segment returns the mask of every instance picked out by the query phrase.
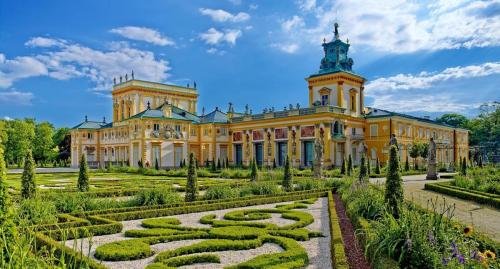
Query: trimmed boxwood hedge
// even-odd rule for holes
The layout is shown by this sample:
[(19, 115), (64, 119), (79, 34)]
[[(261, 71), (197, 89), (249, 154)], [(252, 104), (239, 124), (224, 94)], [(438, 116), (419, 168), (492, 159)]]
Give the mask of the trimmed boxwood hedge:
[(198, 255), (193, 255), (177, 257), (171, 258), (166, 260), (161, 263), (154, 263), (147, 266), (146, 269), (158, 269), (173, 268), (199, 263), (220, 263), (220, 257), (214, 254), (196, 254)]
[(100, 246), (96, 249), (95, 256), (97, 259), (109, 261), (119, 261), (140, 259), (148, 257), (154, 254), (151, 249), (149, 244), (145, 242), (141, 239), (131, 239), (129, 240), (116, 241), (111, 243)]
[(342, 269), (349, 268), (349, 264), (348, 264), (344, 246), (340, 225), (339, 219), (335, 207), (335, 203), (332, 192), (328, 192), (328, 210), (330, 218), (330, 222), (331, 246), (331, 251), (332, 267)]
[(447, 186), (437, 183), (425, 183), (425, 189), (456, 197), (467, 200), (470, 200), (478, 203), (483, 204), (489, 205), (495, 208), (500, 209), (500, 198), (495, 198), (490, 196), (485, 193), (480, 195), (478, 192), (472, 192), (469, 190), (461, 188), (454, 186)]

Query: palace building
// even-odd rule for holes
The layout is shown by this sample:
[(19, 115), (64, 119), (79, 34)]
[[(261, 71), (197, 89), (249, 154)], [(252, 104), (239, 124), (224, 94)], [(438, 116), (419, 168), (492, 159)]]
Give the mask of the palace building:
[(315, 139), (321, 141), (324, 151), (322, 163), (324, 167), (339, 166), (344, 158), (352, 157), (354, 164), (358, 164), (364, 152), (373, 165), (377, 158), (382, 162), (387, 161), (388, 145), (391, 134), (396, 134), (401, 158), (408, 156), (411, 144), (415, 141), (427, 142), (432, 136), (437, 145), (437, 162), (445, 164), (456, 163), (463, 157), (468, 158), (468, 131), (441, 124), (426, 118), (421, 118), (374, 108), (366, 107), (364, 103), (364, 90), (365, 78), (353, 71), (353, 60), (348, 57), (349, 44), (339, 39), (338, 28), (336, 23), (333, 41), (322, 43), (324, 53), (318, 72), (306, 78), (308, 86), (308, 107), (302, 108), (298, 105), (289, 105), (282, 110), (266, 109), (256, 115), (247, 106), (245, 111), (236, 112), (231, 102), (224, 113), (219, 107), (207, 114), (197, 112), (198, 93), (196, 85), (185, 87), (133, 79), (115, 83), (112, 90), (113, 110), (113, 122), (86, 120), (71, 129), (71, 158), (73, 167), (78, 167), (81, 154), (85, 155), (90, 167), (102, 167), (127, 163), (131, 166), (137, 166), (140, 161), (146, 166), (154, 166), (156, 160), (161, 168), (177, 167), (192, 152), (202, 166), (207, 161), (228, 160), (231, 165), (249, 165), (252, 159), (262, 166), (276, 164), (281, 167), (289, 155), (293, 167), (308, 167), (312, 165)]

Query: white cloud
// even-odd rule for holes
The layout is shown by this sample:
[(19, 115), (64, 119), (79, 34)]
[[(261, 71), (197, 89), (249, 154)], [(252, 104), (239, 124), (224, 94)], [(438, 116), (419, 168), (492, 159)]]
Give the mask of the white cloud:
[(156, 30), (144, 27), (130, 26), (121, 27), (112, 29), (111, 28), (110, 32), (118, 34), (128, 39), (142, 41), (157, 45), (164, 46), (170, 45), (169, 46), (175, 45), (174, 41), (168, 37), (164, 36)]
[(432, 87), (439, 83), (450, 80), (457, 79), (463, 79), (481, 77), (487, 76), (495, 74), (500, 74), (500, 62), (489, 62), (478, 65), (460, 66), (447, 68), (440, 72), (425, 72), (425, 71), (415, 75), (411, 74), (397, 74), (397, 75), (385, 78), (379, 78), (372, 81), (366, 85), (367, 94), (375, 96), (377, 94), (390, 91), (401, 90), (423, 89)]
[[(3, 103), (7, 103), (11, 105), (31, 105), (32, 100), (34, 97), (32, 93), (30, 92), (22, 92), (15, 90), (9, 90), (7, 91), (0, 91), (0, 104)], [(5, 118), (7, 120), (8, 120), (6, 116)]]
[(294, 15), (292, 18), (283, 22), (282, 22), (281, 26), (284, 31), (288, 32), (295, 29), (295, 28), (302, 27), (305, 25), (304, 21), (301, 17)]
[[(427, 4), (421, 1), (405, 0), (387, 0), (382, 3), (377, 0), (356, 1), (346, 0), (327, 0), (320, 4), (306, 5), (308, 1), (299, 1), (297, 5), (301, 14), (296, 15), (309, 23), (293, 28), (289, 33), (284, 26), (282, 35), (276, 35), (280, 42), (286, 41), (298, 43), (302, 46), (316, 46), (325, 36), (331, 39), (334, 21), (337, 17), (340, 27), (341, 39), (349, 38), (354, 47), (368, 48), (387, 53), (408, 53), (423, 50), (435, 50), (495, 46), (500, 45), (500, 17), (496, 11), (499, 5), (498, 1), (467, 1), (459, 0), (455, 1), (445, 0), (437, 1)], [(311, 7), (311, 10), (306, 12), (307, 7)]]
[(417, 94), (412, 96), (412, 98), (400, 98), (400, 96), (394, 95), (389, 95), (377, 96), (374, 101), (373, 107), (377, 108), (406, 113), (411, 112), (454, 112), (458, 113), (477, 108), (479, 107), (481, 103), (468, 103), (459, 101), (449, 94), (433, 94), (431, 95)]
[(57, 39), (42, 37), (34, 37), (25, 43), (25, 46), (36, 47), (46, 47), (61, 46), (66, 43), (66, 41), (61, 39)]
[(221, 56), (225, 54), (227, 52), (224, 50), (220, 50), (214, 47), (212, 47), (206, 50), (206, 52), (210, 54), (218, 55), (222, 55)]
[(275, 43), (271, 45), (271, 47), (276, 48), (286, 53), (293, 54), (299, 49), (299, 45), (294, 43), (289, 44), (279, 43), (280, 44)]
[(298, 4), (300, 9), (306, 11), (310, 11), (316, 8), (316, 0), (301, 0), (297, 1)]
[(4, 116), (3, 120), (4, 118), (4, 120), (9, 121), (13, 120), (14, 119), (8, 116)]
[(256, 4), (250, 4), (249, 7), (250, 10), (254, 10), (258, 9), (259, 6)]
[(250, 15), (249, 14), (244, 12), (240, 12), (235, 15), (232, 14), (224, 10), (220, 9), (216, 9), (200, 8), (199, 11), (202, 15), (205, 15), (211, 17), (211, 19), (217, 22), (224, 22), (228, 21), (233, 22), (242, 22), (246, 21), (250, 19)]
[(228, 29), (224, 30), (224, 32), (218, 30), (214, 28), (210, 28), (204, 33), (199, 34), (200, 39), (202, 39), (206, 44), (213, 45), (220, 44), (224, 42), (229, 43), (227, 44), (233, 45), (237, 42), (236, 41), (242, 34), (241, 30), (235, 29)]
[(36, 58), (27, 56), (16, 57), (13, 59), (6, 59), (5, 55), (0, 53), (0, 88), (5, 88), (9, 87), (17, 80), (25, 78), (43, 75), (47, 75), (48, 71), (44, 64)]
[(123, 42), (112, 44), (108, 50), (96, 50), (77, 43), (64, 42), (41, 53), (30, 57), (25, 56), (17, 57), (13, 59), (6, 59), (4, 55), (0, 53), (0, 88), (8, 88), (17, 80), (25, 78), (44, 75), (55, 79), (62, 80), (74, 78), (86, 78), (94, 83), (93, 91), (107, 91), (111, 90), (112, 86), (113, 77), (118, 77), (134, 70), (135, 78), (154, 81), (165, 81), (169, 76), (168, 71), (171, 69), (168, 62), (161, 59), (157, 59), (153, 52), (136, 49)]

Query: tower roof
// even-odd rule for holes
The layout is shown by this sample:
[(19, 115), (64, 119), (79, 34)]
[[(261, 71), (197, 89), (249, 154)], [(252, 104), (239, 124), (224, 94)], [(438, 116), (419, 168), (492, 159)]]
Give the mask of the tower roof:
[(350, 46), (348, 42), (344, 42), (340, 39), (338, 30), (339, 26), (337, 22), (334, 25), (334, 38), (330, 42), (326, 42), (326, 38), (322, 44), (324, 52), (324, 56), (321, 61), (320, 66), (318, 73), (311, 75), (314, 76), (330, 73), (338, 72), (342, 71), (350, 73), (355, 73), (352, 71), (353, 59), (348, 57), (348, 51)]

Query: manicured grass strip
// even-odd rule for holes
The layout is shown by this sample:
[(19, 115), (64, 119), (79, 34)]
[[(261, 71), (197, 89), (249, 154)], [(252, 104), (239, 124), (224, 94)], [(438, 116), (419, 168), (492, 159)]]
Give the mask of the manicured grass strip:
[(286, 251), (277, 253), (260, 255), (252, 259), (234, 266), (226, 267), (226, 269), (247, 268), (257, 269), (272, 268), (303, 268), (309, 263), (307, 252), (299, 243), (292, 239), (283, 237), (273, 236), (267, 236), (262, 238), (262, 243), (273, 243), (278, 245)]
[(174, 218), (157, 218), (153, 219), (149, 219), (143, 220), (141, 226), (147, 228), (168, 228), (172, 226), (170, 225), (180, 225), (181, 223), (178, 219)]
[(153, 251), (151, 249), (149, 244), (140, 239), (132, 239), (126, 240), (118, 241), (106, 244), (101, 246), (97, 248), (95, 253), (95, 257), (100, 260), (113, 261), (120, 261), (133, 260), (145, 258), (153, 255)]
[(65, 229), (57, 229), (46, 231), (45, 234), (49, 236), (58, 241), (86, 237), (91, 236), (113, 234), (118, 233), (122, 231), (123, 227), (122, 223), (107, 219), (96, 216), (89, 216), (87, 219), (93, 224), (89, 226), (84, 226)]
[(457, 188), (458, 187), (453, 188), (448, 186), (444, 186), (440, 184), (436, 183), (425, 183), (425, 189), (456, 197), (467, 200), (470, 200), (478, 203), (483, 204), (489, 205), (498, 209), (500, 209), (500, 199), (487, 196), (471, 192), (465, 189)]
[(261, 246), (263, 243), (261, 239), (245, 240), (239, 240), (217, 239), (210, 239), (197, 243), (187, 246), (178, 248), (173, 250), (168, 250), (160, 253), (155, 257), (155, 262), (162, 262), (174, 257), (190, 254), (206, 252), (211, 252), (231, 250), (244, 250), (253, 249)]
[(199, 263), (220, 263), (220, 257), (214, 254), (199, 254), (197, 255), (193, 255), (178, 257), (171, 258), (166, 260), (161, 263), (154, 263), (146, 267), (146, 269), (156, 269), (173, 268)]
[(210, 229), (209, 234), (215, 238), (221, 239), (244, 240), (255, 239), (266, 234), (266, 230), (261, 228), (250, 227), (244, 226), (227, 226), (225, 227), (218, 227)]
[(349, 268), (349, 267), (342, 238), (341, 230), (338, 216), (335, 207), (335, 203), (332, 192), (328, 192), (328, 210), (330, 218), (330, 223), (331, 245), (331, 251), (332, 267), (335, 268)]

